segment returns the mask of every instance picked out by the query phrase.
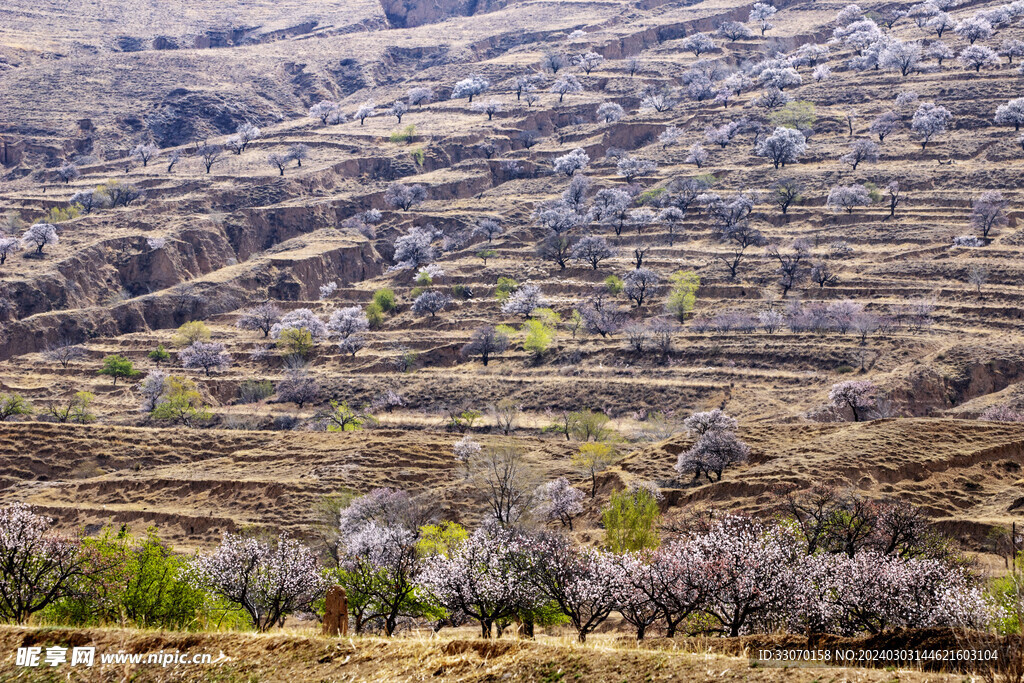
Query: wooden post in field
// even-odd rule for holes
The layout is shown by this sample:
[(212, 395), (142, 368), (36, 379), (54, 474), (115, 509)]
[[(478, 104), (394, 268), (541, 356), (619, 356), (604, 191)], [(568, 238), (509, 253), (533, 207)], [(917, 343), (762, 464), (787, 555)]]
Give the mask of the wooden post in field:
[(346, 636), (348, 631), (348, 620), (347, 597), (345, 589), (339, 585), (333, 585), (328, 589), (325, 599), (325, 611), (323, 621), (323, 634), (329, 636)]

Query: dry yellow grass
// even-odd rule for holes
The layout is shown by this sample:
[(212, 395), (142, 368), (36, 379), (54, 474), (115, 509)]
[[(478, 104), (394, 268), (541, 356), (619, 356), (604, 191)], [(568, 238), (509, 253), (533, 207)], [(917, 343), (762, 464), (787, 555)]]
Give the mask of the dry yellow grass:
[[(283, 634), (198, 633), (194, 634), (108, 629), (65, 630), (0, 627), (0, 645), (7, 653), (0, 661), (0, 677), (33, 682), (53, 680), (54, 672), (13, 666), (14, 649), (28, 644), (97, 647), (97, 661), (102, 652), (210, 654), (219, 663), (206, 665), (101, 665), (73, 672), (71, 680), (81, 681), (198, 682), (209, 681), (293, 681), (297, 683), (328, 681), (391, 682), (433, 680), (465, 683), (504, 680), (545, 683), (560, 681), (685, 681), (697, 683), (726, 680), (769, 682), (875, 682), (940, 683), (961, 681), (964, 676), (902, 669), (877, 670), (830, 667), (755, 667), (745, 658), (687, 652), (662, 647), (646, 648), (598, 637), (582, 646), (566, 638), (539, 638), (537, 642), (509, 639), (487, 641), (446, 636), (381, 638), (361, 637), (337, 640), (315, 636)], [(71, 667), (53, 670), (63, 676)]]

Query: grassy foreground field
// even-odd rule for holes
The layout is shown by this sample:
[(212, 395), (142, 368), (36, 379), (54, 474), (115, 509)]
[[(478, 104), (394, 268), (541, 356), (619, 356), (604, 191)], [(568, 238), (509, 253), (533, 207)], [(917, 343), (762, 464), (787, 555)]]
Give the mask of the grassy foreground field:
[[(585, 682), (686, 681), (701, 683), (713, 681), (882, 682), (934, 683), (964, 680), (964, 674), (946, 674), (889, 668), (882, 670), (829, 667), (765, 667), (745, 657), (681, 650), (667, 641), (638, 646), (628, 641), (597, 638), (583, 646), (567, 638), (542, 638), (537, 641), (460, 639), (449, 636), (384, 639), (369, 637), (334, 639), (299, 634), (179, 633), (117, 629), (64, 630), (0, 627), (0, 681), (197, 681), (287, 681), (294, 683), (329, 681), (488, 681)], [(27, 668), (14, 665), (15, 648), (28, 645), (96, 646), (96, 662), (90, 670), (68, 666)], [(207, 664), (100, 664), (100, 653), (164, 653), (211, 654), (219, 662)], [(744, 648), (743, 638), (728, 643), (719, 640), (716, 648)]]

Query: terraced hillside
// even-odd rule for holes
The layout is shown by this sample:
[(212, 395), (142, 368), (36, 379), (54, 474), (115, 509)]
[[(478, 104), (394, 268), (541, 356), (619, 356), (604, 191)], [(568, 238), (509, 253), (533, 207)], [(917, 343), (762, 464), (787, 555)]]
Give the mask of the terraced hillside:
[[(906, 496), (959, 534), (981, 539), (991, 525), (1011, 523), (1021, 505), (1018, 478), (1024, 434), (1016, 427), (974, 420), (989, 407), (1021, 407), (1022, 151), (1013, 128), (992, 121), (997, 107), (1021, 94), (1016, 61), (969, 71), (955, 59), (924, 59), (913, 73), (850, 66), (856, 47), (834, 42), (827, 57), (795, 62), (801, 81), (783, 93), (814, 108), (766, 109), (762, 88), (750, 83), (723, 104), (692, 89), (695, 68), (718, 78), (770, 56), (829, 40), (844, 3), (780, 2), (766, 35), (714, 39), (714, 50), (695, 58), (685, 41), (730, 21), (748, 22), (751, 5), (723, 2), (513, 2), (468, 16), (415, 16), (409, 29), (374, 4), (253, 4), (181, 17), (128, 2), (108, 6), (124, 39), (98, 38), (111, 16), (88, 16), (84, 4), (16, 2), (0, 10), (0, 212), (9, 212), (3, 231), (19, 232), (80, 192), (114, 181), (139, 188), (140, 199), (63, 220), (41, 259), (14, 252), (0, 268), (0, 392), (21, 394), (37, 407), (36, 420), (80, 390), (92, 392), (98, 425), (3, 424), (3, 498), (37, 502), (69, 524), (160, 523), (186, 545), (207, 542), (224, 529), (252, 525), (311, 527), (317, 499), (341, 489), (387, 484), (434, 488), (454, 515), (478, 515), (462, 490), (445, 426), (452, 415), (509, 400), (521, 407), (519, 438), (545, 473), (566, 473), (574, 443), (541, 432), (563, 412), (589, 408), (609, 414), (629, 456), (605, 480), (653, 477), (672, 489), (668, 505), (704, 500), (762, 510), (773, 485), (840, 478), (878, 496)], [(262, 334), (235, 326), (244, 310), (269, 299), (285, 311), (306, 308), (326, 320), (335, 310), (366, 305), (381, 288), (393, 288), (398, 301), (353, 356), (324, 340), (308, 355), (306, 369), (322, 386), (321, 400), (300, 406), (270, 397), (240, 403), (245, 381), (280, 382), (296, 369)], [(615, 252), (596, 267), (569, 258), (562, 266), (537, 254), (546, 233), (536, 216), (572, 182), (553, 163), (578, 147), (588, 155), (586, 208), (602, 188), (626, 189), (634, 203), (621, 224), (588, 214), (565, 237), (605, 236)], [(673, 482), (679, 417), (718, 406), (737, 417), (755, 452), (751, 463), (705, 486)], [(97, 374), (105, 357), (120, 353), (145, 372), (157, 345), (169, 347), (171, 371), (197, 380), (214, 416), (196, 430), (169, 427), (139, 411), (139, 388)], [(503, 311), (495, 287), (502, 276), (536, 286), (563, 322), (541, 355), (523, 348), (523, 339), (486, 365), (459, 352), (480, 326), (523, 322)], [(671, 222), (660, 210), (678, 199), (687, 178), (727, 203), (746, 193), (754, 204), (747, 223), (763, 235), (740, 258), (711, 204), (695, 201)], [(231, 356), (230, 367), (210, 373), (180, 368), (174, 330), (202, 319)], [(851, 416), (825, 409), (832, 384), (854, 378), (876, 386), (876, 416), (902, 418), (864, 424), (828, 424)], [(431, 224), (440, 273), (424, 285), (413, 269), (395, 269), (395, 240)], [(783, 110), (809, 135), (805, 153), (779, 170), (753, 150), (777, 124)], [(328, 398), (374, 409), (381, 428), (356, 434), (309, 431)], [(994, 189), (1008, 202), (1007, 218), (981, 247), (953, 247), (954, 238), (971, 233), (972, 203)], [(602, 55), (592, 70), (565, 65), (534, 93), (516, 95), (515, 78), (541, 69), (547, 53)], [(680, 323), (662, 309), (672, 272), (693, 271), (701, 278), (695, 308)], [(642, 306), (608, 290), (604, 279), (634, 271), (638, 257), (658, 278)], [(839, 159), (890, 109), (896, 117), (877, 158), (852, 166)], [(245, 121), (261, 132), (239, 155), (223, 150), (208, 172), (194, 150), (203, 142), (220, 145)], [(911, 126), (914, 111), (927, 101), (949, 109), (952, 122), (924, 147)], [(595, 296), (621, 319), (610, 335), (571, 326), (572, 311), (594, 306)], [(876, 202), (847, 212), (825, 205), (832, 187), (873, 182)], [(656, 319), (670, 350), (637, 349), (631, 324)], [(904, 17), (885, 31), (893, 40), (934, 42), (934, 31)], [(426, 199), (403, 211), (386, 200), (394, 183), (423, 185)], [(436, 316), (416, 314), (411, 304), (425, 288), (454, 297)], [(388, 109), (415, 87), (433, 88), (433, 101), (411, 106), (399, 122)], [(491, 85), (472, 102), (450, 98), (457, 82), (477, 73)], [(771, 200), (780, 179), (799, 183), (801, 197), (783, 214)], [(331, 125), (306, 114), (311, 104), (334, 100), (349, 120)], [(1022, 19), (1014, 16), (978, 46), (1024, 38)], [(745, 118), (748, 123), (721, 147), (706, 139), (705, 130)], [(973, 1), (948, 10), (956, 22), (1000, 5)], [(280, 170), (267, 159), (304, 144), (306, 157)], [(65, 364), (44, 352), (64, 343), (85, 351)], [(568, 72), (583, 86), (561, 97), (548, 88)], [(792, 286), (780, 284), (780, 268), (799, 256), (803, 264)], [(619, 159), (651, 161), (634, 179), (621, 175)], [(128, 151), (148, 141), (160, 150), (145, 166)], [(473, 229), (487, 218), (503, 228), (490, 242)], [(914, 3), (863, 4), (878, 17)], [(354, 219), (375, 208), (382, 220), (361, 230)], [(941, 38), (958, 54), (969, 43), (951, 31)], [(379, 105), (364, 122), (351, 116), (367, 100)], [(606, 102), (623, 107), (621, 119), (597, 115)], [(902, 194), (893, 213), (886, 187), (895, 180)], [(810, 279), (812, 264), (833, 276), (821, 284)], [(690, 160), (695, 142), (708, 154), (699, 167)], [(676, 106), (648, 106), (664, 91)], [(497, 100), (492, 117), (472, 106)], [(69, 162), (78, 170), (65, 183), (59, 172)], [(823, 62), (832, 74), (820, 81), (812, 74)], [(494, 431), (486, 416), (473, 429)]]
[[(209, 430), (198, 441), (193, 433), (162, 429), (26, 424), (6, 426), (0, 445), (0, 486), (5, 498), (25, 500), (61, 520), (68, 527), (96, 530), (109, 523), (142, 529), (153, 525), (178, 546), (191, 547), (216, 541), (224, 531), (283, 529), (304, 537), (316, 537), (325, 520), (323, 495), (346, 489), (362, 490), (383, 485), (430, 493), (438, 510), (463, 523), (477, 523), (481, 512), (451, 451), (455, 436), (388, 429), (341, 434)], [(737, 507), (754, 512), (773, 513), (777, 494), (790, 486), (802, 490), (821, 482), (850, 483), (871, 497), (905, 500), (923, 508), (946, 532), (973, 548), (991, 527), (1011, 523), (1024, 503), (1020, 465), (1024, 427), (945, 420), (906, 419), (842, 425), (764, 425), (742, 430), (741, 435), (753, 448), (750, 467), (727, 471), (720, 482), (678, 487), (673, 484), (675, 458), (692, 443), (678, 438), (636, 451), (598, 477), (598, 498), (587, 501), (585, 517), (596, 519), (609, 494), (632, 480), (662, 481), (669, 509), (710, 506)], [(528, 451), (527, 461), (545, 478), (576, 477), (568, 461), (574, 449), (567, 441), (522, 436), (517, 442)], [(601, 532), (584, 525), (583, 535), (597, 538)], [(496, 445), (508, 441), (505, 436), (483, 438)]]

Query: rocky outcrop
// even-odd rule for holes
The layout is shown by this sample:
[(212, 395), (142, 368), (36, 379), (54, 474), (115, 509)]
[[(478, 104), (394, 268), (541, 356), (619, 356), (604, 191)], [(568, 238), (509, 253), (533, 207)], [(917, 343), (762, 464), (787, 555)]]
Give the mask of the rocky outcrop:
[[(2, 315), (12, 321), (0, 326), (0, 358), (35, 351), (63, 337), (79, 341), (98, 336), (113, 336), (151, 328), (175, 326), (189, 319), (231, 311), (251, 300), (255, 291), (270, 292), (280, 300), (317, 299), (320, 287), (328, 282), (353, 283), (381, 273), (380, 257), (368, 242), (333, 232), (317, 236), (318, 250), (304, 250), (306, 234), (335, 226), (351, 215), (354, 209), (346, 203), (323, 203), (310, 206), (282, 206), (244, 209), (220, 220), (198, 221), (166, 234), (160, 246), (151, 245), (145, 234), (107, 239), (89, 246), (31, 278), (0, 280), (0, 299), (9, 305)], [(223, 283), (224, 289), (212, 292), (187, 310), (167, 302), (176, 298), (174, 287), (241, 263), (245, 263)], [(281, 244), (300, 237), (304, 241)]]
[(975, 398), (1001, 391), (1011, 385), (1024, 381), (1024, 348), (1013, 342), (993, 342), (986, 346), (955, 345), (921, 363), (915, 363), (894, 373), (897, 377), (883, 387), (902, 414), (918, 417), (931, 415), (960, 405)]
[(508, 0), (381, 0), (381, 4), (390, 26), (394, 28), (405, 28), (443, 21), (453, 16), (466, 16), (493, 11), (508, 5)]
[(239, 124), (257, 114), (261, 115), (267, 112), (255, 112), (223, 95), (190, 91), (184, 88), (178, 88), (169, 93), (156, 107), (156, 111), (146, 116), (146, 122), (155, 142), (161, 147), (178, 146), (193, 141), (234, 132)]
[[(317, 299), (320, 286), (333, 281), (346, 284), (378, 275), (381, 271), (381, 259), (368, 242), (341, 242), (337, 246), (313, 253), (290, 255), (285, 253), (254, 263), (230, 278), (213, 284), (199, 282), (185, 293), (174, 288), (111, 305), (50, 312), (7, 323), (0, 330), (0, 360), (27, 353), (37, 352), (61, 340), (80, 342), (99, 337), (113, 337), (153, 329), (173, 328), (189, 320), (206, 318), (235, 310), (266, 294), (274, 298), (287, 301)], [(169, 276), (183, 266), (177, 259), (188, 261), (189, 249), (177, 254), (169, 252), (147, 258), (166, 261), (160, 269), (167, 270)], [(144, 267), (144, 258), (136, 267)]]
[(427, 69), (445, 65), (449, 59), (449, 48), (445, 45), (437, 46), (424, 46), (409, 48), (394, 46), (387, 46), (373, 68), (373, 78), (377, 84), (397, 83), (407, 79), (407, 74), (421, 72)]

